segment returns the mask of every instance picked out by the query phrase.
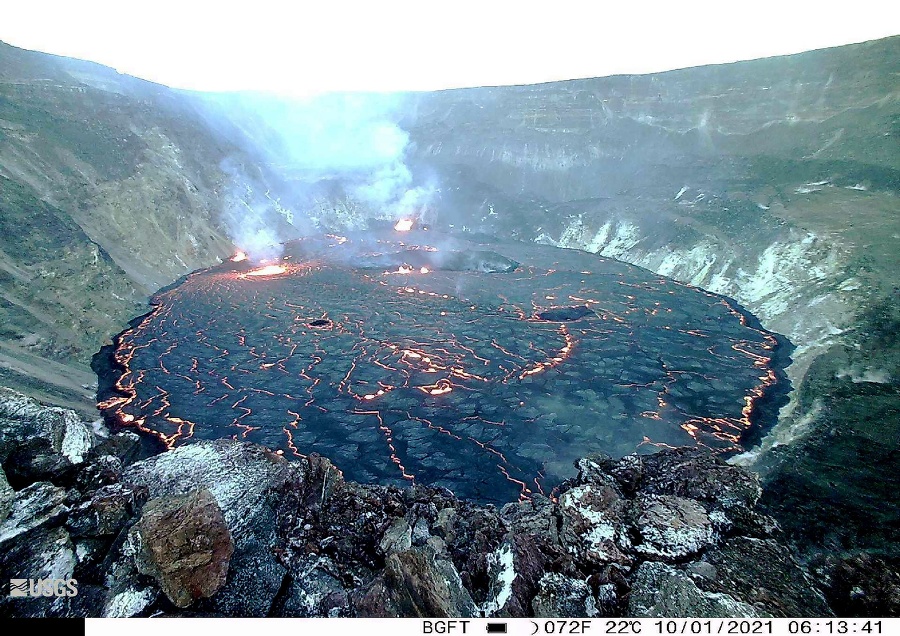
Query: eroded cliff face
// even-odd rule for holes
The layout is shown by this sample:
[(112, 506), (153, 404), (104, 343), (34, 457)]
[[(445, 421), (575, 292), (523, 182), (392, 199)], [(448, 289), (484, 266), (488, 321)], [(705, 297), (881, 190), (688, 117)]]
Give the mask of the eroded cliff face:
[(147, 295), (185, 273), (216, 262), (233, 249), (218, 220), (224, 192), (233, 185), (219, 167), (221, 160), (238, 152), (213, 136), (184, 96), (166, 88), (125, 76), (99, 65), (25, 51), (0, 43), (0, 265), (2, 341), (0, 345), (0, 374), (5, 382), (59, 403), (90, 411), (93, 403), (93, 378), (87, 364), (100, 345), (135, 315), (144, 311)]
[[(900, 70), (897, 37), (886, 40), (793, 56), (635, 77), (616, 77), (523, 87), (484, 88), (416, 96), (407, 122), (415, 141), (415, 160), (442, 174), (440, 221), (461, 228), (594, 252), (636, 264), (684, 282), (733, 297), (756, 314), (766, 327), (786, 335), (796, 347), (789, 373), (795, 387), (802, 387), (816, 357), (826, 352), (860, 347), (866, 310), (895, 294), (894, 274), (899, 264), (893, 245), (900, 233), (896, 209), (900, 187), (899, 92), (893, 79)], [(800, 402), (798, 392), (782, 413), (781, 423), (763, 443), (763, 449), (807, 435), (821, 416), (821, 402)], [(864, 363), (871, 382), (891, 383), (897, 376), (896, 360), (876, 356)]]

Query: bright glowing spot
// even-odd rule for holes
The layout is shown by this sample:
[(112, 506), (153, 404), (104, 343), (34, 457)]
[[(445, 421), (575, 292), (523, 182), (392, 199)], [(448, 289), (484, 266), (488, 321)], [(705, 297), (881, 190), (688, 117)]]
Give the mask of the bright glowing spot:
[(430, 270), (426, 267), (425, 268), (424, 266), (420, 268), (420, 273), (425, 274), (429, 273)]
[(273, 276), (282, 274), (287, 271), (287, 267), (276, 265), (270, 265), (246, 273), (244, 276)]
[(231, 259), (232, 262), (240, 262), (246, 260), (247, 260), (248, 257), (246, 253), (242, 251), (239, 251), (238, 253), (234, 255)]
[(407, 266), (400, 266), (398, 270), (397, 269), (397, 273), (404, 274), (408, 274), (413, 272), (412, 268)]
[(401, 219), (395, 224), (394, 229), (400, 232), (406, 232), (412, 229), (413, 221), (410, 219)]

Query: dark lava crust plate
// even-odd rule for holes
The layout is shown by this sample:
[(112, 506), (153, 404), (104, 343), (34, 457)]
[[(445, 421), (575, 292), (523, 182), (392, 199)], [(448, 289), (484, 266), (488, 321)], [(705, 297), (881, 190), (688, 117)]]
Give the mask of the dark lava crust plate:
[(741, 439), (753, 424), (755, 404), (765, 398), (780, 375), (771, 360), (777, 341), (773, 334), (751, 327), (747, 315), (731, 301), (626, 264), (582, 252), (535, 245), (504, 243), (483, 245), (429, 231), (385, 232), (311, 238), (285, 245), (285, 256), (273, 263), (231, 262), (195, 273), (154, 298), (154, 310), (117, 338), (114, 355), (118, 370), (113, 396), (100, 404), (108, 418), (153, 434), (170, 447), (197, 440), (230, 437), (254, 441), (296, 456), (316, 452), (331, 458), (350, 480), (383, 484), (416, 482), (447, 487), (460, 496), (497, 504), (545, 492), (573, 473), (572, 460), (596, 450), (616, 456), (663, 446), (703, 444), (726, 452), (740, 450)]

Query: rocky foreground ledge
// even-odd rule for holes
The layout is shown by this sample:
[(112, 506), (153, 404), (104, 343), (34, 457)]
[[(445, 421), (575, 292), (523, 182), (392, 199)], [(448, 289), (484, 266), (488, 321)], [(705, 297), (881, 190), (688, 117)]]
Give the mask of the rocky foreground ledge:
[(542, 497), (497, 508), (457, 499), (449, 490), (417, 486), (404, 489), (349, 483), (325, 457), (291, 461), (260, 446), (229, 440), (196, 443), (140, 460), (140, 439), (130, 431), (111, 435), (100, 426), (83, 424), (71, 411), (44, 407), (14, 391), (0, 388), (0, 578), (76, 578), (77, 597), (2, 598), (2, 616), (664, 616), (828, 616), (833, 612), (816, 582), (782, 542), (776, 522), (754, 510), (762, 489), (756, 476), (696, 449), (677, 449), (617, 460), (593, 455), (577, 461), (578, 476), (563, 484), (557, 501)]

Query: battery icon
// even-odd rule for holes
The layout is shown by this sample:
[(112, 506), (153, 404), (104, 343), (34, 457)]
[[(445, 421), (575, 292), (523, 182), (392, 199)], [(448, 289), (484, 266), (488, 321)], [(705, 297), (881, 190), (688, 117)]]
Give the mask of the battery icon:
[(507, 623), (492, 623), (488, 622), (486, 626), (486, 630), (488, 634), (507, 634)]

